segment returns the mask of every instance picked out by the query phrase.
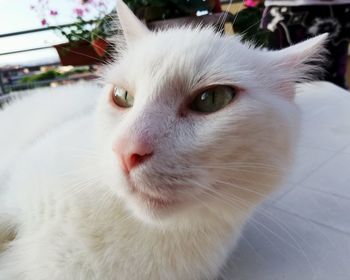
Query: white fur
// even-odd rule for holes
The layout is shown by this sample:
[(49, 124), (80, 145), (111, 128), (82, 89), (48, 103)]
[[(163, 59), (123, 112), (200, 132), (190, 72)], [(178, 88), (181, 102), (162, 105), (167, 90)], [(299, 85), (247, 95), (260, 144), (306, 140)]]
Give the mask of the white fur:
[[(145, 28), (127, 31), (141, 25), (120, 2), (118, 10), (125, 32), (129, 34), (128, 45), (117, 61), (107, 68), (105, 77), (106, 85), (98, 100), (94, 93), (98, 88), (91, 85), (80, 85), (58, 89), (56, 94), (39, 92), (17, 101), (0, 113), (0, 265), (0, 280), (81, 279), (215, 279), (237, 240), (242, 226), (256, 205), (279, 185), (289, 165), (298, 128), (298, 111), (292, 100), (295, 81), (310, 71), (310, 66), (302, 67), (303, 73), (296, 73), (295, 67), (316, 58), (325, 39), (321, 37), (302, 45), (278, 52), (264, 52), (241, 44), (236, 38), (218, 35), (208, 28), (179, 28), (149, 33)], [(214, 84), (230, 85), (242, 89), (237, 99), (222, 110), (208, 115), (200, 115), (188, 109), (186, 101), (197, 89)], [(139, 137), (145, 137), (154, 144), (154, 154), (148, 161), (133, 170), (128, 178), (120, 168), (118, 159), (112, 149), (116, 142), (124, 141), (127, 151)], [(141, 190), (150, 194), (159, 194), (178, 201), (173, 206), (158, 208), (144, 202), (130, 192), (129, 180)], [(110, 84), (123, 86), (135, 95), (135, 105), (129, 109), (118, 108), (110, 103)]]

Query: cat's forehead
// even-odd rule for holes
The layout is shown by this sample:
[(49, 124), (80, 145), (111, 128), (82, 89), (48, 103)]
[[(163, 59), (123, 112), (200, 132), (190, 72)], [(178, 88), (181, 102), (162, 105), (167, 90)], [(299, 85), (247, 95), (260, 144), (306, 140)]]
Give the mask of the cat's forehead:
[(119, 82), (135, 90), (140, 87), (145, 88), (153, 92), (160, 88), (169, 88), (184, 89), (184, 92), (188, 92), (213, 84), (237, 84), (241, 83), (242, 73), (249, 70), (247, 63), (244, 58), (244, 52), (249, 52), (249, 50), (232, 38), (223, 37), (209, 28), (200, 29), (182, 28), (166, 30), (152, 33), (138, 41), (128, 48), (115, 68), (115, 78), (117, 83)]

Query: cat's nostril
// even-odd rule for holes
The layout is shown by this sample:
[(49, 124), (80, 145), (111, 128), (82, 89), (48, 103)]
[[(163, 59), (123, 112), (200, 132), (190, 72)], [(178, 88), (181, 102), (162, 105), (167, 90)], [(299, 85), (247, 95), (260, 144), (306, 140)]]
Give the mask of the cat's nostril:
[(127, 173), (130, 173), (131, 170), (139, 165), (143, 163), (150, 158), (153, 154), (153, 148), (149, 145), (144, 144), (146, 143), (138, 143), (136, 144), (130, 143), (127, 147), (122, 150), (118, 148), (117, 154), (119, 157), (122, 169)]
[(116, 155), (119, 160), (122, 169), (126, 174), (130, 173), (132, 169), (145, 162), (153, 155), (154, 151), (153, 141), (148, 140), (144, 137), (135, 137), (134, 139), (130, 137), (120, 137), (114, 144), (112, 148)]
[(128, 159), (126, 163), (128, 171), (132, 170), (131, 169), (144, 162), (151, 157), (152, 153), (147, 153), (142, 155), (138, 154), (132, 154), (129, 159)]

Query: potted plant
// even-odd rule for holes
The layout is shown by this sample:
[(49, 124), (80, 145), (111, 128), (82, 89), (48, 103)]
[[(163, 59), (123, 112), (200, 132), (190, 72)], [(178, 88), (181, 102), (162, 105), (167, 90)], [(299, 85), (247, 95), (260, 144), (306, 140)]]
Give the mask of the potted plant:
[(99, 63), (99, 57), (92, 47), (91, 42), (91, 31), (86, 28), (87, 23), (82, 17), (78, 17), (75, 23), (67, 28), (59, 28), (60, 33), (67, 38), (68, 42), (53, 46), (56, 48), (56, 49), (61, 61), (61, 65), (83, 65), (93, 63)]
[[(111, 17), (106, 4), (102, 1), (86, 0), (81, 1), (77, 6), (72, 9), (73, 15), (73, 24), (62, 26), (53, 20), (61, 13), (58, 10), (51, 8), (49, 0), (45, 1), (37, 0), (37, 5), (33, 5), (31, 8), (35, 10), (41, 17), (41, 24), (44, 26), (57, 26), (56, 30), (66, 38), (67, 42), (54, 46), (56, 49), (60, 58), (62, 65), (76, 65), (97, 64), (103, 62), (107, 57), (107, 49), (110, 45), (107, 40), (109, 30), (106, 25), (110, 24)], [(86, 15), (93, 11), (95, 15), (89, 18)]]
[(111, 47), (111, 45), (108, 40), (108, 36), (109, 37), (113, 36), (114, 33), (112, 28), (113, 24), (113, 20), (116, 16), (116, 12), (114, 9), (112, 12), (102, 17), (102, 18), (95, 22), (95, 26), (94, 28), (91, 32), (91, 44), (97, 54), (101, 57), (108, 57), (109, 52), (108, 51)]

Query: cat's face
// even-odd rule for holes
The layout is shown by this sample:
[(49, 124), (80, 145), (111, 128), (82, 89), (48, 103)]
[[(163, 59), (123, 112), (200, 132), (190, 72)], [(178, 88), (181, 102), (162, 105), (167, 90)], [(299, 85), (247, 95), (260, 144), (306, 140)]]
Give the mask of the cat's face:
[(188, 215), (191, 210), (196, 211), (205, 208), (215, 211), (247, 209), (272, 191), (282, 178), (289, 163), (298, 124), (298, 114), (291, 97), (294, 91), (294, 78), (289, 61), (273, 59), (282, 55), (251, 49), (241, 44), (234, 37), (223, 37), (208, 29), (197, 29), (183, 28), (154, 33), (147, 31), (126, 9), (123, 3), (119, 3), (119, 14), (123, 25), (127, 20), (134, 30), (127, 32), (128, 47), (117, 62), (110, 66), (107, 72), (105, 94), (101, 100), (98, 115), (98, 125), (99, 145), (105, 156), (103, 168), (107, 170), (106, 182), (111, 189), (123, 199), (134, 214), (144, 220), (155, 221), (175, 216)]

